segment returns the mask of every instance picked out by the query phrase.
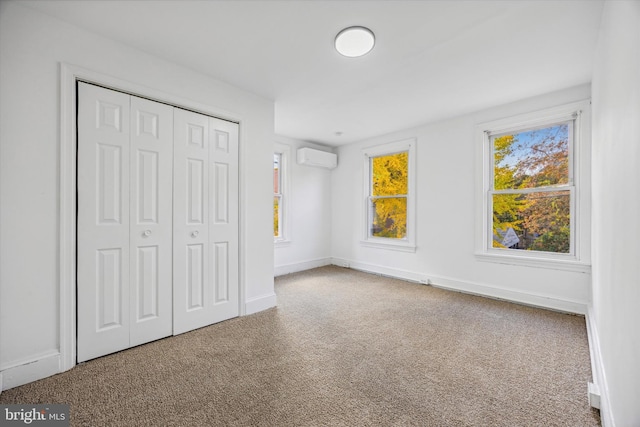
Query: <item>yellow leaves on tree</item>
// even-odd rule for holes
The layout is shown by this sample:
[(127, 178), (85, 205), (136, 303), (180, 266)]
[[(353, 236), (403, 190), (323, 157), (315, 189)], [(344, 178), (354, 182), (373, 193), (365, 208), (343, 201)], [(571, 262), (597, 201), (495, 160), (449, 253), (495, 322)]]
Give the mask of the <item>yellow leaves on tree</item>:
[(274, 237), (280, 237), (280, 226), (279, 222), (280, 216), (280, 206), (281, 194), (280, 196), (281, 188), (281, 178), (279, 165), (281, 164), (281, 154), (276, 153), (274, 156), (273, 181), (274, 197), (273, 213), (274, 233)]
[(408, 151), (399, 153), (371, 158), (372, 187), (371, 191), (372, 213), (372, 227), (371, 234), (376, 237), (401, 238), (406, 237), (408, 180)]
[[(520, 232), (522, 220), (519, 214), (520, 210), (525, 206), (521, 196), (517, 194), (501, 194), (493, 196), (493, 236), (499, 235), (498, 230), (502, 233), (510, 228)], [(504, 159), (512, 153), (514, 140), (514, 135), (505, 135), (494, 139), (494, 189), (499, 190), (513, 188), (515, 179), (514, 180), (515, 168), (505, 163)], [(493, 247), (504, 247), (500, 242), (494, 240)]]
[(274, 197), (274, 204), (273, 209), (274, 209), (273, 213), (274, 231), (274, 237), (279, 237), (279, 199), (276, 197)]

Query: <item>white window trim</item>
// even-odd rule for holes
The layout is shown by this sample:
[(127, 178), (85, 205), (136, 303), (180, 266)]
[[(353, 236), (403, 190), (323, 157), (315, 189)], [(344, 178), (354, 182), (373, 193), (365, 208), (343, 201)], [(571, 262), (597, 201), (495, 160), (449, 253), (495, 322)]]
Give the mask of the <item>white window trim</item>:
[[(585, 273), (590, 273), (590, 177), (591, 125), (590, 100), (585, 100), (556, 107), (480, 124), (477, 128), (478, 140), (476, 147), (477, 178), (476, 183), (476, 246), (475, 255), (477, 260), (487, 262), (571, 271)], [(515, 132), (569, 119), (575, 120), (572, 147), (570, 151), (569, 168), (574, 181), (569, 183), (572, 197), (571, 254), (566, 254), (493, 248), (489, 241), (492, 217), (488, 195), (492, 188), (491, 171), (493, 163), (490, 136), (506, 132)]]
[(277, 237), (274, 236), (274, 248), (290, 246), (291, 242), (290, 223), (289, 208), (291, 204), (290, 170), (291, 148), (289, 145), (275, 142), (274, 145), (274, 154), (280, 154), (281, 158), (280, 171), (279, 169), (280, 179), (280, 192), (281, 196), (279, 210), (280, 208), (280, 217), (279, 221), (281, 234)]
[[(416, 252), (416, 172), (416, 139), (412, 138), (395, 142), (364, 148), (362, 152), (363, 158), (363, 209), (361, 217), (362, 221), (362, 234), (363, 238), (360, 242), (362, 246), (408, 252)], [(396, 239), (376, 237), (370, 236), (369, 216), (370, 176), (370, 158), (378, 156), (397, 153), (404, 151), (408, 151), (409, 155), (408, 162), (408, 182), (407, 205), (407, 236), (403, 239)]]

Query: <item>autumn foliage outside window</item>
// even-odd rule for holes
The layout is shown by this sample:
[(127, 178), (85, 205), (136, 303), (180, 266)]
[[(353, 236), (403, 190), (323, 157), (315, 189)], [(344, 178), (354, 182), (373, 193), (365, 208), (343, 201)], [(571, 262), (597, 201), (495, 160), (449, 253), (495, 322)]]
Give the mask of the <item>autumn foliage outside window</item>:
[(489, 195), (493, 213), (492, 220), (492, 247), (571, 254), (572, 180), (570, 164), (570, 151), (572, 147), (573, 122), (569, 121), (547, 127), (491, 136), (493, 160), (493, 187)]
[(282, 236), (281, 228), (282, 220), (281, 216), (282, 216), (280, 208), (282, 204), (282, 180), (281, 171), (282, 155), (276, 152), (273, 159), (273, 175), (274, 197), (273, 214), (274, 234), (274, 238), (277, 239)]
[(408, 162), (409, 152), (403, 152), (370, 158), (371, 182), (371, 188), (369, 200), (370, 218), (370, 236), (397, 239), (404, 239), (407, 235), (407, 207), (408, 185)]

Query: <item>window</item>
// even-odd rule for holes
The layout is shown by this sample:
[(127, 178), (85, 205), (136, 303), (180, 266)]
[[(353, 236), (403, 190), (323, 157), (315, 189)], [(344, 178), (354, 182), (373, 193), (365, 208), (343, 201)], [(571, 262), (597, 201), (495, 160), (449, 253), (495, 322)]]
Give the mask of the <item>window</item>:
[(288, 175), (288, 161), (290, 157), (290, 147), (276, 142), (273, 157), (273, 226), (274, 242), (276, 247), (290, 245), (290, 240), (288, 207), (291, 202), (290, 198)]
[(281, 173), (282, 157), (282, 153), (274, 153), (273, 158), (273, 182), (274, 194), (273, 215), (274, 237), (275, 240), (281, 240), (283, 234), (281, 229), (282, 223), (282, 212), (281, 208), (282, 204), (282, 178)]
[(482, 125), (483, 150), (482, 231), (478, 233), (482, 240), (478, 255), (485, 260), (514, 260), (518, 258), (531, 260), (538, 259), (565, 262), (586, 261), (587, 255), (579, 232), (588, 229), (588, 205), (580, 195), (584, 190), (578, 171), (586, 177), (588, 170), (588, 138), (584, 130), (583, 109), (588, 109), (587, 102)]
[(414, 212), (415, 198), (415, 169), (413, 165), (415, 158), (415, 140), (407, 140), (366, 149), (364, 153), (365, 161), (364, 167), (365, 173), (365, 233), (363, 245), (408, 251), (415, 251), (415, 216)]
[(493, 162), (491, 170), (493, 186), (488, 193), (492, 209), (492, 247), (520, 250), (530, 250), (554, 253), (572, 253), (573, 240), (571, 235), (572, 213), (572, 194), (575, 188), (569, 166), (570, 148), (573, 144), (573, 131), (574, 121), (570, 120), (540, 128), (498, 134), (489, 136)]

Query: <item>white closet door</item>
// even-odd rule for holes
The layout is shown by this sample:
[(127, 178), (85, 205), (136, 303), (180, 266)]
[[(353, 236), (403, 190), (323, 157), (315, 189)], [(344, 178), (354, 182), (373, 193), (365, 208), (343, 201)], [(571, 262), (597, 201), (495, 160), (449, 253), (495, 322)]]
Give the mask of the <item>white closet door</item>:
[(79, 362), (129, 347), (129, 218), (129, 170), (130, 166), (129, 127), (130, 99), (128, 95), (85, 84), (79, 82), (78, 95), (78, 177), (77, 272), (78, 358)]
[(172, 334), (172, 195), (173, 107), (79, 82), (78, 104), (78, 362), (83, 361), (167, 336)]
[(211, 262), (209, 266), (209, 271), (212, 305), (212, 323), (239, 316), (239, 213), (238, 124), (209, 117), (210, 163), (211, 170), (209, 179), (211, 196), (209, 202), (211, 215), (210, 219), (209, 238)]
[(174, 109), (174, 249), (173, 253), (174, 267), (174, 334), (178, 334), (207, 324), (206, 295), (205, 295), (209, 272), (205, 265), (208, 259), (208, 219), (209, 215), (208, 192), (208, 134), (208, 117), (178, 109)]
[(237, 316), (239, 312), (238, 301), (238, 125), (180, 109), (174, 109), (174, 325), (174, 335)]
[(131, 96), (131, 103), (130, 224), (130, 303), (130, 347), (171, 335), (172, 331), (172, 222), (173, 115), (173, 107), (159, 103)]

